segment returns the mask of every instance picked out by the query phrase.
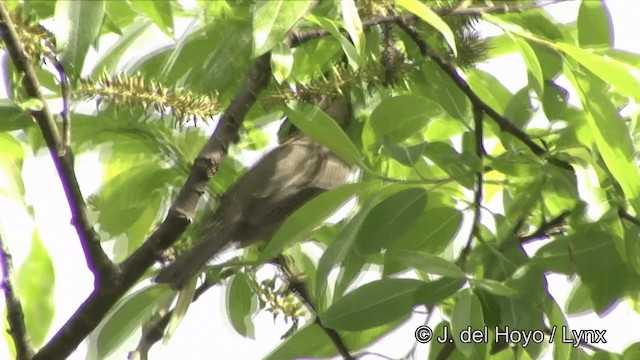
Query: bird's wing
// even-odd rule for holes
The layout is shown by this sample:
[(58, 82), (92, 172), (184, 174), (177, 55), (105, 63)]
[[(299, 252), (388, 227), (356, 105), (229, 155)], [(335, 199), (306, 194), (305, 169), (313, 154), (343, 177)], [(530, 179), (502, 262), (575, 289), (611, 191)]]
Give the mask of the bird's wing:
[[(286, 142), (267, 155), (248, 174), (255, 174), (251, 178), (241, 179), (240, 183), (246, 181), (247, 185), (238, 184), (242, 187), (246, 186), (253, 194), (256, 200), (268, 198), (286, 198), (304, 188), (323, 185), (328, 181), (316, 183), (318, 176), (327, 176), (327, 161), (331, 156), (325, 148), (315, 143), (311, 139), (304, 137), (296, 137)], [(331, 169), (335, 168), (332, 164)]]

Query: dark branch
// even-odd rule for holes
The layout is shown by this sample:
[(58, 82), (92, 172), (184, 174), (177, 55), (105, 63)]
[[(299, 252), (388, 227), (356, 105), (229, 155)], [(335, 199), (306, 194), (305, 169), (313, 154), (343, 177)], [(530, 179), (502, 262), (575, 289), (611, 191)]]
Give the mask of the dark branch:
[(640, 220), (630, 214), (624, 210), (623, 209), (619, 209), (618, 213), (621, 219), (623, 219), (635, 225), (636, 226), (640, 227)]
[[(466, 245), (460, 256), (461, 261), (465, 261), (466, 257), (471, 250), (473, 239), (479, 236), (480, 230), (481, 214), (483, 195), (483, 184), (484, 180), (483, 175), (483, 170), (476, 172), (476, 182), (475, 186), (473, 208), (474, 216), (472, 228)], [(481, 160), (486, 153), (483, 144), (483, 123), (482, 121), (484, 114), (482, 109), (474, 106), (473, 110), (474, 122), (475, 155)]]
[(5, 43), (5, 47), (16, 68), (23, 76), (22, 84), (28, 98), (37, 99), (42, 103), (42, 110), (30, 110), (31, 115), (37, 123), (48, 147), (62, 184), (72, 216), (72, 222), (76, 230), (81, 243), (87, 264), (95, 276), (94, 282), (96, 286), (104, 279), (116, 276), (118, 270), (102, 249), (99, 238), (90, 221), (87, 212), (87, 208), (78, 183), (73, 166), (72, 154), (64, 145), (46, 101), (40, 90), (40, 85), (34, 70), (31, 58), (25, 53), (23, 45), (10, 18), (5, 2), (0, 2), (0, 35)]
[(12, 262), (12, 258), (7, 245), (3, 240), (0, 234), (0, 264), (2, 268), (3, 280), (2, 286), (4, 291), (7, 310), (7, 321), (9, 325), (9, 333), (13, 340), (16, 352), (16, 359), (21, 360), (27, 360), (32, 358), (34, 351), (31, 345), (31, 341), (25, 325), (23, 312), (21, 303), (15, 290), (15, 280)]
[[(546, 154), (546, 150), (537, 144), (524, 132), (517, 127), (508, 119), (501, 115), (479, 97), (471, 88), (468, 84), (458, 73), (454, 66), (450, 64), (434, 53), (415, 27), (404, 21), (397, 21), (398, 26), (409, 35), (418, 47), (422, 55), (431, 59), (453, 80), (458, 87), (469, 99), (474, 107), (480, 109), (497, 123), (501, 130), (506, 132), (512, 135), (528, 146), (535, 155), (542, 156)], [(561, 160), (551, 157), (549, 161), (562, 168), (572, 171), (573, 169), (569, 164)]]
[(59, 74), (61, 91), (62, 101), (62, 109), (60, 115), (62, 119), (63, 127), (63, 132), (62, 139), (63, 145), (67, 151), (71, 151), (70, 147), (71, 141), (71, 121), (69, 112), (70, 92), (67, 75), (62, 64), (57, 60), (59, 59), (48, 57)]
[[(34, 359), (52, 359), (68, 357), (85, 337), (95, 328), (113, 306), (156, 260), (160, 253), (178, 239), (194, 217), (196, 206), (210, 179), (216, 172), (230, 145), (238, 140), (238, 131), (247, 112), (254, 104), (259, 93), (265, 89), (271, 76), (269, 53), (257, 58), (242, 86), (223, 115), (213, 135), (205, 145), (196, 159), (185, 184), (163, 222), (134, 253), (121, 264), (119, 276), (103, 279), (90, 295), (52, 339), (35, 355)], [(79, 192), (73, 171), (70, 152), (65, 153), (65, 149), (44, 101), (44, 111), (32, 111), (33, 117), (42, 124), (43, 132), (61, 174), (72, 174), (73, 186), (65, 187), (69, 199), (80, 205), (80, 209), (84, 209), (84, 202)], [(15, 40), (10, 40), (7, 45), (8, 50), (14, 47), (10, 54), (19, 70), (31, 68), (31, 72), (25, 79), (25, 87), (29, 86), (28, 93), (38, 94), (39, 88), (31, 67), (25, 65), (28, 61), (23, 51), (18, 52), (13, 44)], [(313, 31), (292, 33), (284, 40), (292, 46), (297, 46), (309, 40), (329, 35), (324, 29)], [(325, 331), (345, 358), (352, 359), (337, 332), (331, 329), (325, 329), (317, 318), (318, 323)], [(399, 22), (397, 17), (380, 17), (363, 21), (363, 27), (368, 28), (379, 24)], [(96, 241), (82, 241), (88, 260), (92, 257), (94, 242), (99, 247), (96, 236)], [(79, 217), (77, 222), (84, 225), (77, 228), (95, 235), (85, 218)], [(470, 11), (479, 11), (476, 9), (456, 9), (447, 15), (468, 15)], [(74, 212), (75, 207), (72, 207), (73, 216), (85, 214), (84, 212)], [(6, 9), (3, 4), (3, 18), (6, 19)], [(409, 14), (399, 20), (413, 18)], [(93, 237), (81, 236), (81, 239), (94, 239)], [(95, 261), (99, 266), (102, 261)]]
[(230, 145), (238, 140), (238, 131), (246, 114), (255, 102), (259, 93), (268, 85), (271, 74), (269, 53), (257, 59), (247, 75), (244, 83), (221, 118), (214, 132), (197, 157), (185, 184), (169, 211), (165, 220), (134, 253), (129, 256), (120, 266), (121, 276), (115, 281), (104, 283), (90, 295), (61, 329), (36, 355), (34, 359), (64, 358), (70, 355), (79, 344), (98, 324), (120, 297), (124, 295), (156, 260), (160, 253), (178, 239), (194, 217), (196, 206), (210, 179), (216, 172)]
[[(166, 329), (174, 311), (172, 310), (163, 315), (153, 319), (144, 325), (141, 338), (136, 349), (128, 355), (130, 359), (135, 359), (146, 360), (148, 357), (148, 353), (152, 346), (163, 338)], [(197, 288), (191, 301), (193, 303), (198, 300), (200, 296), (214, 286), (220, 283), (220, 280), (227, 278), (235, 272), (231, 270), (227, 270), (221, 274), (220, 278), (215, 281), (209, 281), (208, 278)]]
[(528, 235), (520, 237), (520, 243), (525, 244), (539, 239), (546, 238), (550, 236), (550, 231), (559, 227), (564, 226), (566, 218), (572, 213), (569, 211), (565, 211), (559, 215), (555, 218), (549, 221), (545, 221), (536, 231)]
[(354, 357), (350, 353), (340, 334), (335, 330), (327, 327), (323, 325), (311, 297), (306, 290), (305, 283), (297, 277), (291, 269), (290, 269), (285, 260), (279, 259), (276, 260), (283, 272), (289, 284), (289, 286), (315, 315), (314, 323), (318, 325), (322, 329), (332, 342), (341, 356), (347, 360), (354, 360)]

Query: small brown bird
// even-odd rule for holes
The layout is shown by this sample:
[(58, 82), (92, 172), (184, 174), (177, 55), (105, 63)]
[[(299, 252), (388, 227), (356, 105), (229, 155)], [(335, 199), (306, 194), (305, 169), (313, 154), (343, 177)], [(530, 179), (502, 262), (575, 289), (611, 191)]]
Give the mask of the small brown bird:
[[(352, 168), (327, 148), (315, 142), (299, 131), (261, 159), (221, 196), (219, 204), (210, 223), (205, 226), (200, 240), (196, 245), (159, 272), (155, 279), (156, 283), (166, 283), (175, 289), (181, 289), (213, 257), (231, 245), (236, 244), (243, 247), (258, 241), (269, 241), (274, 233), (291, 214), (320, 193), (346, 183)], [(339, 124), (345, 128), (350, 119), (350, 112), (345, 99), (341, 96), (320, 102), (320, 107)]]

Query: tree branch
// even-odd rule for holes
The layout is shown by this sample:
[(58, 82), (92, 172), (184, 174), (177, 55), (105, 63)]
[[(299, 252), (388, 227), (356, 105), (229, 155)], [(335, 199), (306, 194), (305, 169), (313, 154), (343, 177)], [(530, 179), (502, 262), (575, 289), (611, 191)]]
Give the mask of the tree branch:
[(283, 271), (285, 276), (289, 282), (289, 286), (315, 315), (314, 323), (318, 325), (322, 329), (332, 342), (341, 356), (346, 360), (356, 360), (350, 353), (348, 348), (337, 331), (323, 325), (311, 297), (306, 290), (304, 282), (300, 280), (288, 266), (285, 260), (279, 259), (277, 262)]
[(565, 211), (559, 215), (555, 218), (549, 221), (545, 221), (537, 230), (530, 234), (525, 236), (520, 236), (520, 243), (524, 244), (543, 238), (550, 236), (549, 231), (553, 229), (558, 227), (563, 226), (566, 219), (571, 213), (570, 211)]
[[(154, 344), (162, 339), (173, 313), (173, 309), (165, 314), (155, 319), (153, 319), (144, 325), (141, 338), (136, 349), (129, 354), (129, 359), (143, 360), (147, 360), (149, 351)], [(209, 281), (207, 279), (197, 288), (191, 301), (193, 303), (197, 301), (201, 295), (202, 295), (212, 287), (220, 283), (220, 280), (227, 278), (235, 272), (231, 270), (227, 270), (221, 274), (220, 278), (215, 281)]]
[(9, 333), (12, 338), (16, 352), (16, 359), (21, 360), (30, 360), (34, 353), (34, 349), (31, 345), (31, 341), (25, 325), (21, 302), (15, 290), (15, 280), (12, 262), (12, 257), (7, 245), (3, 240), (0, 234), (0, 266), (2, 267), (3, 281), (2, 286), (4, 291), (7, 310), (7, 321), (9, 325)]
[(87, 213), (87, 208), (74, 171), (72, 153), (63, 143), (47, 103), (40, 90), (40, 85), (34, 70), (31, 59), (27, 55), (12, 22), (5, 2), (0, 0), (0, 35), (5, 43), (5, 47), (17, 70), (21, 73), (23, 78), (22, 83), (25, 92), (29, 98), (39, 100), (42, 104), (42, 110), (31, 110), (30, 113), (37, 123), (46, 142), (64, 190), (72, 216), (72, 221), (81, 243), (87, 265), (94, 275), (94, 283), (97, 287), (101, 282), (117, 275), (117, 269), (103, 250), (101, 246), (99, 237), (92, 226)]
[(636, 226), (640, 227), (640, 220), (630, 214), (624, 210), (623, 209), (619, 209), (618, 213), (621, 219), (623, 219), (627, 221)]
[[(238, 140), (238, 131), (246, 114), (256, 101), (258, 94), (266, 88), (271, 76), (270, 57), (268, 53), (258, 58), (247, 75), (243, 85), (237, 93), (221, 118), (212, 136), (205, 145), (196, 159), (184, 186), (181, 190), (163, 222), (147, 239), (143, 244), (120, 265), (118, 275), (99, 282), (94, 290), (67, 322), (41, 350), (35, 355), (34, 359), (55, 359), (68, 357), (85, 337), (94, 329), (113, 306), (156, 260), (160, 253), (178, 239), (194, 217), (197, 203), (205, 191), (208, 181), (216, 172), (230, 145)], [(42, 122), (43, 134), (54, 156), (54, 160), (64, 174), (73, 174), (70, 152), (65, 155), (63, 145), (44, 101), (44, 110), (31, 112), (38, 122)], [(310, 31), (290, 33), (285, 41), (292, 46), (297, 46), (309, 40), (329, 35), (325, 30)], [(336, 331), (325, 328), (316, 320), (325, 331), (345, 358), (352, 359)], [(363, 27), (368, 28), (379, 24), (399, 22), (398, 18), (390, 17), (380, 17), (363, 21)], [(25, 65), (28, 61), (22, 51), (15, 50), (9, 54), (15, 59), (19, 58), (23, 65), (15, 64), (19, 70), (31, 68)], [(32, 67), (28, 77), (30, 89), (27, 93), (40, 94)], [(460, 9), (451, 12), (447, 15), (467, 14), (474, 9)], [(77, 204), (85, 205), (81, 195)], [(86, 254), (91, 254), (91, 247), (87, 246)], [(74, 196), (75, 184), (69, 191)], [(79, 227), (83, 229), (94, 231), (91, 227)], [(5, 5), (3, 19), (7, 18)], [(11, 48), (12, 44), (7, 44), (7, 48)]]
[[(396, 24), (415, 42), (423, 56), (428, 57), (432, 60), (448, 75), (471, 102), (474, 107), (480, 109), (497, 123), (501, 130), (514, 136), (531, 149), (534, 154), (541, 156), (547, 154), (546, 150), (537, 144), (524, 132), (517, 127), (508, 119), (496, 111), (489, 105), (482, 100), (471, 88), (468, 84), (458, 73), (454, 66), (448, 63), (438, 56), (432, 51), (427, 43), (416, 29), (406, 21), (399, 20)], [(551, 157), (549, 161), (562, 168), (573, 171), (572, 166), (561, 160)]]
[(197, 157), (185, 184), (169, 211), (165, 220), (149, 237), (145, 242), (120, 265), (121, 276), (113, 281), (104, 283), (92, 293), (58, 332), (36, 355), (34, 359), (45, 359), (64, 358), (70, 355), (84, 338), (93, 330), (116, 302), (153, 264), (161, 252), (175, 242), (188, 226), (195, 214), (196, 206), (210, 179), (217, 171), (230, 145), (238, 140), (238, 131), (247, 112), (255, 102), (259, 93), (268, 85), (271, 74), (269, 53), (257, 59), (247, 75), (244, 83), (221, 118), (214, 132)]

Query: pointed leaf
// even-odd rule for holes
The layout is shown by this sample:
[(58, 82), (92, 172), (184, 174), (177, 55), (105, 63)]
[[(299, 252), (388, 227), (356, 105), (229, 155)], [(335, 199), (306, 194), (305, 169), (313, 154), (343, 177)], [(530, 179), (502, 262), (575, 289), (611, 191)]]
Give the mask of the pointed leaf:
[(380, 184), (376, 182), (349, 184), (341, 186), (321, 194), (305, 204), (290, 216), (287, 219), (274, 235), (261, 254), (261, 259), (268, 260), (273, 258), (287, 246), (301, 240), (333, 213), (341, 206), (354, 196), (359, 196), (379, 188)]
[(272, 50), (271, 59), (271, 65), (273, 74), (276, 80), (279, 84), (283, 83), (291, 73), (294, 61), (293, 54), (288, 44), (281, 42)]
[(227, 289), (227, 314), (234, 329), (242, 336), (250, 338), (254, 338), (254, 328), (251, 320), (251, 316), (257, 308), (257, 303), (254, 298), (254, 294), (249, 282), (250, 281), (246, 274), (242, 273), (238, 273), (231, 279)]
[(120, 305), (106, 321), (98, 336), (97, 344), (98, 356), (103, 359), (114, 350), (136, 330), (151, 314), (155, 306), (168, 296), (172, 295), (173, 291), (165, 285), (155, 285), (140, 290), (133, 294), (122, 300)]
[[(477, 296), (468, 290), (464, 290), (457, 299), (451, 317), (451, 331), (455, 334), (461, 334), (463, 331), (471, 329), (471, 331), (484, 329), (485, 324), (483, 318), (483, 311), (480, 301)], [(463, 342), (460, 336), (453, 336), (457, 348), (468, 358), (483, 359), (486, 357), (486, 352), (487, 344), (480, 342)]]
[(607, 7), (604, 1), (582, 1), (578, 15), (578, 39), (581, 47), (595, 47), (599, 46), (612, 47), (614, 39), (612, 21)]
[(363, 254), (370, 254), (378, 252), (402, 236), (416, 221), (424, 209), (427, 201), (427, 195), (425, 189), (421, 188), (408, 188), (400, 191), (383, 200), (374, 207), (368, 214), (361, 227), (356, 239), (356, 249)]
[(53, 318), (55, 306), (53, 297), (54, 293), (55, 278), (53, 265), (50, 257), (42, 243), (37, 232), (34, 231), (32, 241), (31, 249), (29, 254), (19, 270), (16, 279), (19, 297), (22, 303), (22, 307), (24, 314), (27, 331), (35, 345), (38, 346), (42, 344), (46, 337)]
[(172, 1), (166, 0), (132, 0), (132, 6), (136, 9), (150, 18), (158, 27), (161, 30), (170, 37), (173, 38), (174, 25), (173, 16)]
[(457, 56), (457, 51), (454, 34), (449, 26), (430, 8), (422, 2), (418, 0), (396, 0), (396, 4), (408, 10), (432, 26), (442, 34), (455, 56)]
[(93, 1), (60, 1), (56, 2), (55, 15), (55, 20), (58, 30), (56, 33), (56, 40), (58, 48), (63, 49), (61, 56), (63, 64), (67, 74), (70, 78), (75, 80), (81, 75), (85, 58), (89, 48), (94, 42), (99, 33), (105, 12), (105, 0), (95, 0)]
[(342, 15), (346, 29), (359, 55), (362, 56), (365, 48), (365, 38), (361, 20), (354, 0), (341, 0)]
[(349, 331), (360, 331), (389, 323), (408, 316), (414, 307), (413, 294), (417, 288), (423, 284), (421, 280), (409, 279), (381, 279), (364, 285), (347, 294), (335, 302), (320, 316), (324, 325), (333, 329)]
[(362, 165), (360, 153), (353, 143), (336, 122), (336, 121), (315, 105), (304, 103), (297, 103), (286, 109), (285, 113), (294, 124), (297, 127), (313, 139), (326, 146), (345, 161), (353, 165)]
[(392, 257), (411, 268), (424, 273), (444, 276), (452, 278), (465, 278), (465, 273), (455, 264), (438, 256), (413, 251), (401, 250), (389, 252), (386, 255)]
[(256, 3), (253, 18), (253, 37), (254, 41), (253, 48), (253, 55), (256, 57), (261, 55), (272, 49), (275, 45), (282, 41), (287, 33), (295, 24), (307, 11), (311, 2), (307, 0), (296, 1), (274, 0), (261, 0)]
[(413, 95), (402, 95), (394, 97), (384, 98), (372, 113), (370, 119), (371, 124), (376, 133), (381, 137), (387, 136), (392, 141), (399, 143), (420, 131), (426, 126), (429, 120), (442, 116), (444, 112), (440, 106), (432, 100), (421, 96)]

